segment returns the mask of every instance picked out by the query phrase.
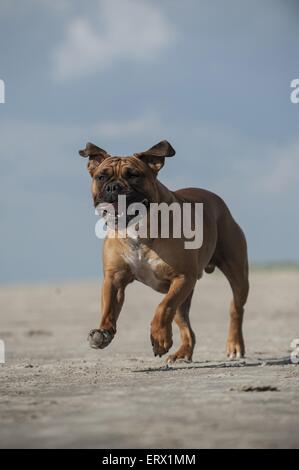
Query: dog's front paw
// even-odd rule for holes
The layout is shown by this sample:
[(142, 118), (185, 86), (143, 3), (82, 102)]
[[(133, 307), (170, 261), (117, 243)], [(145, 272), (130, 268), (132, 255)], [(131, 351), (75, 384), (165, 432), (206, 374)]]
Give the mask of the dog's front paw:
[(92, 330), (91, 330), (88, 336), (89, 343), (91, 347), (91, 348), (98, 349), (103, 349), (109, 345), (112, 340), (114, 336), (110, 331), (104, 330), (94, 329)]
[(192, 362), (193, 347), (189, 345), (182, 345), (175, 353), (168, 356), (166, 360), (166, 363), (171, 364), (176, 362), (177, 361)]
[(155, 356), (159, 355), (160, 357), (168, 352), (171, 347), (173, 343), (172, 338), (172, 328), (170, 323), (168, 326), (156, 328), (153, 324), (151, 330), (151, 341), (153, 349), (154, 354)]

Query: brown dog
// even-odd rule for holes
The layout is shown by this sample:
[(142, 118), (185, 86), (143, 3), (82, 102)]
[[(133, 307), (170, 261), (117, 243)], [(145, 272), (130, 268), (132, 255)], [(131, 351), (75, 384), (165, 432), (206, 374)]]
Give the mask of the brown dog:
[(180, 330), (182, 343), (178, 350), (168, 358), (169, 363), (179, 359), (191, 360), (195, 343), (195, 336), (190, 324), (189, 313), (193, 291), (197, 280), (201, 278), (204, 270), (209, 273), (217, 267), (225, 274), (232, 288), (233, 298), (230, 308), (230, 323), (227, 344), (227, 353), (230, 358), (243, 357), (245, 350), (242, 329), (243, 312), (249, 291), (247, 250), (245, 236), (222, 199), (207, 190), (192, 188), (170, 191), (157, 179), (158, 172), (163, 167), (165, 158), (173, 156), (176, 152), (167, 141), (163, 141), (148, 150), (126, 157), (111, 156), (95, 145), (88, 143), (85, 149), (79, 152), (82, 157), (89, 157), (88, 170), (92, 178), (92, 193), (95, 206), (103, 202), (115, 203), (120, 194), (125, 195), (129, 202), (144, 201), (151, 203), (203, 203), (203, 220), (204, 234), (202, 246), (196, 250), (184, 248), (184, 238), (129, 238), (106, 238), (104, 244), (103, 260), (104, 264), (104, 277), (102, 293), (102, 316), (99, 328), (91, 331), (89, 337), (92, 348), (104, 348), (110, 343), (116, 332), (116, 325), (124, 300), (125, 287), (136, 279), (158, 291), (166, 294), (157, 308), (151, 324), (151, 338), (154, 354), (160, 356), (168, 352), (172, 345), (172, 322), (174, 318)]

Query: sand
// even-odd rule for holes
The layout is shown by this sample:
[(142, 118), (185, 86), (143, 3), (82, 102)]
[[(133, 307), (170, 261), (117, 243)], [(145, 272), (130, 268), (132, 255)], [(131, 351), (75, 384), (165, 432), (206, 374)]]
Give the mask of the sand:
[[(0, 287), (0, 305), (1, 311), (0, 338), (6, 342), (6, 364), (0, 364), (0, 448), (23, 448), (156, 448), (282, 448), (299, 447), (299, 365), (290, 364), (290, 342), (299, 336), (299, 272), (258, 270), (251, 273), (251, 292), (246, 311), (244, 329), (248, 356), (244, 362), (228, 362), (224, 353), (228, 322), (228, 306), (231, 294), (225, 278), (219, 273), (207, 275), (198, 283), (192, 306), (191, 317), (197, 340), (193, 364), (179, 363), (168, 369), (164, 368), (164, 358), (153, 357), (149, 337), (149, 327), (153, 312), (162, 295), (136, 282), (128, 288), (125, 305), (120, 317), (117, 335), (106, 350), (91, 350), (86, 340), (88, 331), (98, 325), (98, 304), (100, 283), (92, 282), (33, 285), (4, 286)], [(179, 340), (174, 326), (175, 347)]]

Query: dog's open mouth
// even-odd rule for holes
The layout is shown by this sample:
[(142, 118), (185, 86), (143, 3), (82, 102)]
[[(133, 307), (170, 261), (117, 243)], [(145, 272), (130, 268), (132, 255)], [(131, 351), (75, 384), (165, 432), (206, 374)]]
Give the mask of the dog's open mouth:
[(117, 201), (112, 203), (110, 202), (100, 202), (96, 207), (98, 214), (105, 219), (107, 226), (122, 227), (120, 226), (126, 227), (130, 221), (134, 218), (141, 218), (142, 214), (140, 208), (141, 203), (144, 207), (146, 211), (149, 206), (149, 202), (148, 199), (143, 197), (138, 200), (134, 199), (134, 200), (127, 198), (125, 204), (121, 204)]

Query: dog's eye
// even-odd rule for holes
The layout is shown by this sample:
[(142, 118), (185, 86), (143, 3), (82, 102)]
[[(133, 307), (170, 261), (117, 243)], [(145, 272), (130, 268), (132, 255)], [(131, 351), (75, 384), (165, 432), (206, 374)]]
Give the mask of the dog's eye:
[(131, 179), (140, 177), (141, 175), (140, 173), (134, 172), (135, 173), (130, 173), (128, 174), (128, 178), (129, 178)]
[(96, 178), (98, 181), (102, 181), (106, 179), (106, 175), (104, 174), (100, 174), (96, 176)]

